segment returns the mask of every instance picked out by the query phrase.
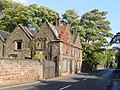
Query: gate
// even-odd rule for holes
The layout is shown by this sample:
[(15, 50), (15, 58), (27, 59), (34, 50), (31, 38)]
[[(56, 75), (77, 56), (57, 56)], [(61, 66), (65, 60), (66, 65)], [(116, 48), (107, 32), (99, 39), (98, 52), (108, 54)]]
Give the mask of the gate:
[(45, 79), (54, 78), (55, 76), (55, 62), (53, 61), (45, 61), (44, 68), (44, 77)]

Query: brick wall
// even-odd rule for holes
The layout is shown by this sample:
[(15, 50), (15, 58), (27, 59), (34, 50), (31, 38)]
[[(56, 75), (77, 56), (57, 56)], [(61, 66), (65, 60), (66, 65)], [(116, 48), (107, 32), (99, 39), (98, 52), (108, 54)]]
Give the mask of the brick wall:
[(31, 60), (0, 60), (0, 85), (4, 86), (5, 85), (10, 85), (22, 83), (29, 82), (37, 80), (42, 80), (43, 78), (43, 66), (39, 61)]

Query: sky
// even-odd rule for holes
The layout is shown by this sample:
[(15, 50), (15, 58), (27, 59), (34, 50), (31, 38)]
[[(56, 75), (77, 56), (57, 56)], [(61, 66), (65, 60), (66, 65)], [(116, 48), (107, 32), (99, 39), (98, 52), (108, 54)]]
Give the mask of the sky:
[(62, 14), (67, 10), (71, 9), (75, 9), (81, 17), (84, 13), (85, 13), (90, 11), (96, 8), (97, 9), (100, 11), (107, 11), (108, 13), (106, 17), (108, 18), (105, 18), (111, 22), (110, 27), (111, 25), (112, 31), (110, 31), (114, 34), (117, 34), (115, 33), (120, 32), (120, 10), (119, 12), (120, 8), (120, 0), (13, 0), (19, 2), (20, 2), (26, 5), (35, 4), (42, 6), (45, 6), (54, 10), (61, 14)]

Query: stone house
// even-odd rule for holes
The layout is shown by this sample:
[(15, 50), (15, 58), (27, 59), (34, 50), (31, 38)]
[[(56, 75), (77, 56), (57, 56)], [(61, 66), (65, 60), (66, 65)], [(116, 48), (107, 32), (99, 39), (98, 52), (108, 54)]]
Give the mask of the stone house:
[(32, 56), (33, 55), (42, 53), (47, 61), (48, 60), (55, 62), (55, 76), (63, 76), (71, 74), (76, 72), (77, 73), (81, 72), (82, 56), (82, 48), (79, 35), (75, 29), (73, 33), (71, 33), (69, 25), (63, 25), (65, 26), (60, 25), (60, 21), (59, 20), (56, 22), (56, 26), (53, 25), (46, 21), (42, 26), (37, 34), (35, 35), (29, 31), (26, 27), (24, 27), (20, 24), (14, 29), (12, 33), (8, 33), (3, 31), (0, 31), (0, 58), (3, 57), (9, 58), (24, 59), (33, 59)]
[(6, 42), (6, 44), (5, 48), (6, 46), (5, 57), (10, 58), (21, 58), (19, 59), (31, 58), (31, 52), (30, 45), (31, 47), (30, 43), (34, 36), (26, 27), (24, 27), (20, 24), (12, 31), (14, 32), (10, 33), (9, 37)]
[(79, 35), (78, 35), (76, 30), (75, 29), (73, 33), (71, 33), (69, 25), (67, 25), (63, 26), (58, 23), (56, 26), (53, 25), (48, 22), (45, 22), (33, 40), (33, 45), (35, 52), (35, 54), (43, 53), (45, 57), (46, 60), (51, 60), (55, 62), (55, 72), (56, 76), (62, 76), (71, 74), (76, 72), (76, 73), (80, 72), (81, 68), (82, 60), (82, 48)]
[(4, 57), (5, 56), (4, 52), (5, 54), (5, 45), (6, 41), (8, 38), (10, 34), (11, 33), (9, 33), (5, 31), (0, 30), (0, 58)]

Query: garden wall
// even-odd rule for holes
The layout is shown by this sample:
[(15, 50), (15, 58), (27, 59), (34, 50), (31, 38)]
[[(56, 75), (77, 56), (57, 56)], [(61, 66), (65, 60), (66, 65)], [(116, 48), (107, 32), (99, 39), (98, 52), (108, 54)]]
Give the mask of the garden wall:
[(8, 59), (7, 60), (3, 59), (0, 59), (0, 85), (4, 86), (5, 85), (10, 85), (22, 83), (29, 82), (37, 80), (42, 80), (43, 78), (43, 63), (42, 65), (39, 61), (31, 60), (16, 60), (10, 59), (12, 60)]

